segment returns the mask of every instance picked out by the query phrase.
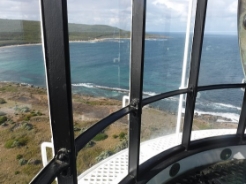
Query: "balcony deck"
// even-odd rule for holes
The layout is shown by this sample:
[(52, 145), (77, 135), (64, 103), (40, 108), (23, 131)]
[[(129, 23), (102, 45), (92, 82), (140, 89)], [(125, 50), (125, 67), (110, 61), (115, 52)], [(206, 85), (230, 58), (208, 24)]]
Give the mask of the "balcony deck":
[[(128, 173), (128, 149), (125, 149), (114, 155), (109, 157), (95, 165), (80, 175), (78, 177), (78, 184), (116, 184), (124, 178)], [(140, 164), (165, 150), (180, 144), (181, 142), (181, 134), (177, 135), (178, 134), (173, 134), (164, 136), (149, 140), (142, 143), (140, 147)], [(210, 129), (206, 130), (193, 131), (191, 135), (191, 140), (203, 139), (204, 138), (222, 135), (235, 134), (237, 129)], [(218, 157), (214, 158), (209, 155), (210, 160), (201, 160), (199, 163), (199, 159), (191, 166), (197, 167), (201, 166), (205, 163), (210, 164), (217, 160)], [(243, 159), (245, 154), (245, 153), (238, 156), (237, 151), (230, 158)], [(165, 173), (165, 170), (162, 174), (166, 181), (170, 180), (169, 172)], [(181, 168), (179, 174), (186, 172), (189, 168), (185, 167)], [(152, 180), (148, 182), (152, 184), (159, 182), (158, 177)], [(220, 153), (221, 149), (218, 151), (214, 151)]]

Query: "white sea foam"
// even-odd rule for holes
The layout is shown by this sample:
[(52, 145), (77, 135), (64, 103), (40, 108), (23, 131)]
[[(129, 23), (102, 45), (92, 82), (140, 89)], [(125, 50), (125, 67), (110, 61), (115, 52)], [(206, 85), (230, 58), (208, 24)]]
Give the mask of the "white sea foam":
[[(209, 111), (202, 111), (197, 109), (195, 112), (198, 115), (206, 115), (217, 116), (217, 122), (232, 122), (237, 123), (239, 120), (239, 115), (235, 113), (217, 112), (216, 111), (224, 110), (229, 109), (233, 109), (240, 110), (241, 108), (230, 104), (216, 103), (205, 103), (200, 101), (197, 105), (201, 105), (206, 108), (208, 108), (211, 110)], [(91, 83), (79, 83), (75, 84), (72, 84), (72, 86), (91, 88), (95, 88), (104, 90), (120, 92), (121, 93), (129, 93), (129, 90), (127, 89), (120, 88), (114, 87), (110, 87), (98, 85)], [(179, 96), (174, 96), (176, 97), (170, 97), (162, 100), (169, 101), (178, 102), (179, 100)], [(153, 92), (143, 92), (143, 95), (147, 96), (154, 96), (158, 94), (154, 92)], [(182, 108), (182, 113), (186, 112), (185, 111), (185, 108)], [(213, 111), (214, 109), (214, 113)]]
[(152, 38), (148, 38), (144, 40), (151, 41), (167, 41), (167, 39), (156, 39)]
[[(77, 84), (72, 84), (72, 86), (80, 87), (93, 88), (101, 89), (105, 90), (114, 91), (126, 93), (129, 93), (129, 90), (127, 89), (120, 88), (114, 87), (110, 87), (98, 85), (91, 83), (75, 83)], [(153, 92), (143, 92), (143, 95), (149, 96), (153, 96), (158, 94), (154, 92)]]
[(72, 84), (72, 86), (79, 86), (89, 88), (94, 88), (107, 90), (121, 92), (129, 92), (129, 90), (121, 88), (112, 87), (102, 86), (91, 83), (79, 83), (75, 84)]
[(158, 94), (154, 92), (153, 92), (143, 92), (143, 94), (149, 96), (154, 96)]
[(129, 38), (101, 38), (101, 39), (85, 40), (77, 40), (69, 41), (69, 43), (91, 43), (106, 42), (112, 42), (123, 43), (126, 41), (124, 40), (129, 40)]
[[(195, 110), (195, 112), (198, 116), (203, 115), (207, 115), (205, 114), (209, 115), (216, 116), (223, 118), (225, 118), (229, 120), (229, 122), (237, 123), (238, 123), (239, 119), (240, 116), (238, 114), (234, 113), (230, 113), (214, 112), (209, 112), (197, 110)], [(227, 120), (222, 119), (218, 118), (217, 121), (218, 122), (228, 122)]]
[(230, 108), (234, 109), (241, 110), (241, 107), (234, 106), (230, 104), (216, 103), (212, 103), (215, 105), (223, 107)]
[(41, 45), (41, 43), (36, 43), (34, 44), (21, 44), (13, 45), (1, 46), (0, 49), (10, 48), (19, 47), (25, 47), (30, 46)]
[(80, 86), (90, 88), (94, 88), (94, 85), (91, 83), (80, 83), (76, 84), (72, 84), (72, 86)]

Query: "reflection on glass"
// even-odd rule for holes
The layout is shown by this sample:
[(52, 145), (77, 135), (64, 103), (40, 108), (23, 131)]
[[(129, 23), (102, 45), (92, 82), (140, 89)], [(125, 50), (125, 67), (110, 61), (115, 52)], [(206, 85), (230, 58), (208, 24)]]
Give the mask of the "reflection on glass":
[[(129, 96), (129, 76), (130, 42), (131, 16), (131, 1), (125, 1), (121, 0), (115, 1), (100, 1), (93, 3), (86, 1), (80, 1), (68, 0), (69, 37), (70, 45), (70, 55), (73, 101), (73, 113), (75, 136), (78, 136), (94, 124), (112, 113), (122, 108), (122, 98)], [(86, 170), (92, 167), (96, 164), (101, 164), (104, 159), (128, 147), (128, 121), (126, 116), (110, 126), (100, 133), (84, 148), (78, 153), (77, 162), (78, 174), (82, 181), (86, 179)], [(124, 168), (127, 174), (127, 166)]]
[[(111, 181), (119, 178), (119, 174), (127, 174), (127, 168), (128, 170), (127, 164), (128, 152), (127, 147), (128, 149), (128, 124), (126, 123), (127, 119), (123, 118), (123, 119), (119, 120), (95, 136), (79, 153), (77, 159), (77, 167), (78, 177), (83, 181), (92, 176), (89, 175), (97, 173), (100, 176), (96, 176), (93, 178), (99, 180), (97, 181), (102, 181), (102, 177), (107, 180), (111, 179)], [(84, 172), (89, 169), (90, 167), (92, 170), (91, 174)], [(100, 162), (106, 159), (107, 159), (107, 162)], [(123, 151), (119, 154), (116, 154), (121, 151)]]
[[(209, 137), (217, 135), (226, 134), (235, 134), (239, 119), (243, 97), (243, 91), (239, 89), (226, 89), (222, 90), (216, 90), (200, 92), (198, 94), (196, 104), (192, 130), (193, 130), (192, 135), (192, 140), (202, 138), (201, 136)], [(193, 132), (197, 130), (207, 130), (209, 131), (204, 131), (204, 135), (201, 135), (202, 131), (198, 134)], [(230, 129), (225, 131), (224, 129)], [(206, 134), (207, 132), (212, 134)], [(213, 130), (210, 129), (217, 129)]]
[[(174, 96), (151, 104), (143, 109), (142, 115), (141, 130), (141, 135), (140, 156), (140, 161), (141, 163), (149, 159), (153, 156), (161, 152), (177, 145), (181, 143), (181, 135), (179, 131), (181, 127), (177, 127), (178, 124), (177, 113), (179, 102), (179, 96)], [(181, 114), (181, 120), (180, 124), (183, 125), (183, 114)], [(182, 111), (184, 111), (184, 103), (182, 106)]]
[[(147, 1), (147, 17), (146, 28), (145, 51), (144, 81), (143, 86), (144, 90), (143, 94), (145, 99), (146, 98), (153, 95), (186, 87), (187, 83), (190, 53), (193, 33), (194, 21), (194, 14), (196, 7), (196, 1), (186, 1), (177, 0), (173, 1)], [(185, 95), (167, 98), (152, 104), (143, 109), (142, 117), (141, 132), (140, 163), (144, 162), (160, 152), (180, 144), (181, 140), (181, 136), (180, 132), (182, 128), (183, 121), (184, 103)], [(158, 11), (153, 12), (153, 8)]]
[[(242, 67), (240, 60), (240, 53), (238, 45), (237, 26), (237, 0), (230, 0), (226, 3), (222, 3), (218, 1), (208, 1), (206, 24), (204, 36), (203, 46), (201, 60), (199, 79), (199, 85), (223, 84), (228, 83), (240, 83), (244, 79)], [(224, 10), (229, 10), (230, 14), (228, 11), (221, 11)]]
[[(181, 84), (182, 72), (186, 74), (185, 70), (189, 65), (189, 59), (190, 47), (193, 33), (194, 17), (195, 3), (191, 4), (187, 1), (176, 0), (171, 2), (167, 1), (147, 1), (147, 12), (145, 50), (144, 82), (144, 95), (147, 96), (178, 89), (180, 87), (184, 87), (184, 84)], [(182, 71), (183, 63), (187, 63), (184, 66), (185, 71)], [(187, 43), (187, 48), (185, 47), (185, 43)], [(154, 8), (156, 11), (152, 12)], [(183, 78), (188, 78), (184, 76)]]
[[(86, 1), (75, 2), (72, 0), (68, 0), (69, 31), (71, 66), (72, 84), (73, 92), (89, 96), (112, 98), (120, 100), (123, 95), (128, 95), (129, 81), (130, 36), (131, 22), (131, 2), (120, 1), (120, 0), (112, 2), (109, 4), (105, 2), (101, 1), (93, 4)], [(83, 17), (83, 19), (78, 19), (78, 17)]]
[[(1, 13), (0, 18), (0, 151), (0, 162), (1, 166), (0, 171), (0, 183), (28, 183), (38, 172), (43, 167), (40, 146), (44, 142), (50, 142), (51, 138), (47, 97), (44, 66), (42, 51), (40, 29), (39, 6), (37, 1), (34, 3), (19, 1), (1, 1), (0, 9)], [(49, 152), (42, 156), (51, 158), (53, 153)]]

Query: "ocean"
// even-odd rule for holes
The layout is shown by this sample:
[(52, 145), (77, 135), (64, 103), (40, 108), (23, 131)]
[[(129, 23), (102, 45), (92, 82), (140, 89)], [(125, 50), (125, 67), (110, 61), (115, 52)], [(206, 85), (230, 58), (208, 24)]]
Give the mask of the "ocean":
[[(99, 41), (75, 42), (70, 42), (70, 55), (71, 69), (72, 89), (73, 93), (78, 93), (92, 96), (112, 98), (121, 100), (124, 95), (128, 95), (129, 85), (129, 71), (130, 49), (130, 43), (129, 39), (107, 39)], [(185, 33), (168, 33), (166, 39), (146, 39), (145, 44), (144, 88), (144, 98), (168, 91), (179, 89), (181, 81), (183, 57), (184, 53)], [(240, 55), (238, 45), (238, 40), (236, 35), (213, 35), (206, 34), (204, 39), (199, 80), (199, 85), (204, 85), (234, 83), (240, 83), (244, 77), (240, 60)], [(0, 48), (0, 81), (6, 81), (31, 84), (37, 86), (44, 87), (46, 86), (44, 65), (41, 45), (26, 45), (22, 46), (4, 47)], [(229, 119), (233, 122), (237, 122), (241, 109), (241, 104), (243, 97), (243, 91), (240, 89), (231, 89), (227, 90), (218, 90), (199, 92), (195, 110), (197, 114), (209, 114), (217, 116), (221, 116)], [(150, 105), (176, 114), (178, 108), (179, 96), (175, 96)]]

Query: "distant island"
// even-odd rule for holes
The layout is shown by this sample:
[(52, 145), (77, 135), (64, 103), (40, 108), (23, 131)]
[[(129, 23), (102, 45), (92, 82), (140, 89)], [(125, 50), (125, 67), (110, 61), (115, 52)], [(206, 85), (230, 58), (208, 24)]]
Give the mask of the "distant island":
[[(30, 44), (41, 43), (40, 21), (20, 20), (0, 19), (0, 46), (16, 45), (23, 44)], [(97, 40), (111, 38), (117, 39), (120, 38), (130, 38), (130, 31), (123, 30), (116, 27), (105, 25), (93, 25), (79, 24), (69, 23), (69, 41), (82, 41)], [(167, 37), (153, 34), (146, 34), (146, 38), (151, 39), (163, 39)]]

